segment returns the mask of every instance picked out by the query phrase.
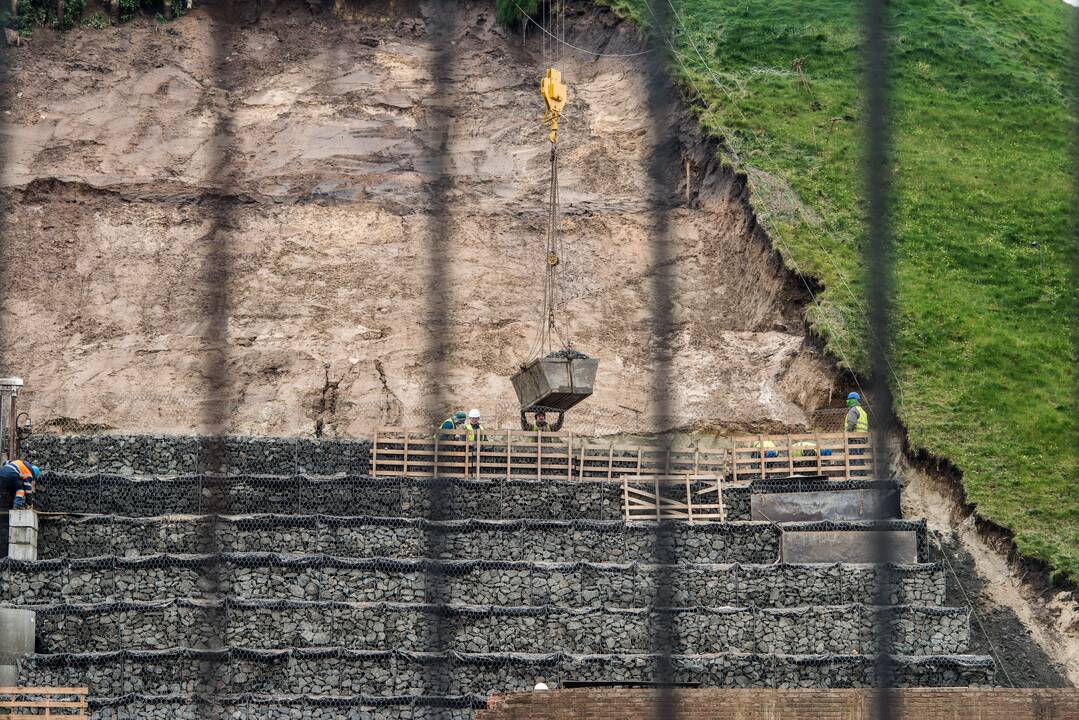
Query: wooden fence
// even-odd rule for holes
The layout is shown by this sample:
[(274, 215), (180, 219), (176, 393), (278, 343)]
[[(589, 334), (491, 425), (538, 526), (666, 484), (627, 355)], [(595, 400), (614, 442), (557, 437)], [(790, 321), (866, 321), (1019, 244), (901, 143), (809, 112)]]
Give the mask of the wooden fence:
[(388, 428), (375, 432), (372, 449), (372, 474), (377, 477), (527, 478), (561, 480), (620, 480), (626, 477), (702, 477), (729, 478), (735, 481), (784, 477), (796, 474), (823, 475), (837, 479), (868, 478), (872, 473), (873, 450), (869, 433), (820, 433), (800, 435), (735, 436), (726, 439), (716, 448), (663, 448), (656, 445), (621, 443), (561, 432), (540, 433), (515, 430), (486, 431), (481, 439), (470, 441), (461, 433), (453, 431), (427, 432)]
[(657, 476), (651, 478), (622, 476), (623, 514), (626, 522), (639, 521), (676, 520), (718, 522), (726, 522), (726, 510), (723, 498), (723, 488), (733, 486), (721, 477), (713, 476)]
[(731, 469), (729, 475), (734, 481), (745, 479), (772, 479), (798, 475), (821, 475), (840, 480), (867, 479), (873, 476), (874, 451), (870, 433), (812, 433), (804, 434), (737, 436), (731, 437)]
[(39, 720), (44, 717), (64, 718), (66, 720), (87, 720), (89, 716), (87, 708), (87, 700), (88, 688), (0, 687), (0, 718), (15, 720)]

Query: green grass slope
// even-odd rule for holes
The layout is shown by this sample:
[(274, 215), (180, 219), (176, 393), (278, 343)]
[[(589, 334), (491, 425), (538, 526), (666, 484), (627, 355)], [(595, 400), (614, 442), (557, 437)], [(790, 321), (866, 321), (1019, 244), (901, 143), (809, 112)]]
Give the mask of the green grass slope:
[[(1071, 398), (1069, 182), (1068, 25), (1075, 10), (1056, 0), (907, 0), (892, 4), (896, 267), (898, 288), (894, 366), (899, 411), (913, 445), (950, 460), (961, 469), (967, 494), (983, 515), (1014, 530), (1020, 551), (1048, 562), (1060, 575), (1079, 580), (1079, 491)], [(830, 0), (675, 0), (673, 72), (686, 84), (686, 96), (703, 101), (700, 123), (732, 146), (732, 161), (751, 176), (755, 205), (791, 268), (819, 278), (826, 287), (810, 310), (811, 319), (837, 356), (857, 369), (864, 369), (863, 335), (865, 312), (862, 262), (860, 4)], [(645, 0), (607, 0), (615, 9), (648, 26), (651, 20)]]

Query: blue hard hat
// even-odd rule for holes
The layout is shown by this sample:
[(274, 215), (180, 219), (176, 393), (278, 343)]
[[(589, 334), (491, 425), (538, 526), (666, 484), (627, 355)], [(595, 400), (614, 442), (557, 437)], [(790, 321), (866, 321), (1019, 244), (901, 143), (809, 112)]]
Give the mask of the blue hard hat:
[(466, 412), (462, 410), (459, 410), (454, 413), (454, 418), (461, 420), (466, 420), (467, 416)]
[(30, 468), (34, 479), (36, 480), (40, 476), (41, 472), (40, 468), (35, 465), (31, 465)]
[(847, 397), (847, 400), (853, 400), (860, 401), (860, 397), (859, 393), (855, 392), (850, 392)]

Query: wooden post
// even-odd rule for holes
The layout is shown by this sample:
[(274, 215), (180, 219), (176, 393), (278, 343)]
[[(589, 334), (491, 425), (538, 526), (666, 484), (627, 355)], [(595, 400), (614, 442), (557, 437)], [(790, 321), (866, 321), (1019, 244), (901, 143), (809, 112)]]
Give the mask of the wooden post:
[(541, 467), (542, 461), (543, 431), (537, 431), (536, 439), (537, 451), (537, 478), (538, 480), (542, 478)]
[(693, 501), (691, 487), (691, 478), (687, 475), (685, 480), (686, 500), (688, 518), (688, 522), (692, 524), (694, 522), (693, 513)]
[(608, 469), (607, 470), (608, 473), (607, 478), (609, 480), (613, 479), (613, 440), (609, 445)]
[(172, 20), (172, 4), (171, 0), (162, 0), (162, 12), (163, 16), (168, 20)]
[(720, 474), (717, 479), (717, 487), (718, 501), (720, 509), (720, 521), (724, 523), (726, 522), (725, 513), (725, 508), (723, 496), (723, 478)]
[(849, 432), (848, 434), (844, 428), (843, 439), (844, 437), (844, 479), (851, 480), (850, 459), (850, 451)]
[(626, 523), (629, 522), (630, 518), (629, 493), (628, 486), (628, 475), (623, 475), (622, 477), (623, 499), (624, 515)]
[(379, 432), (377, 429), (374, 434), (372, 449), (372, 461), (371, 459), (372, 476), (374, 477), (378, 475), (378, 459), (379, 437)]
[(760, 469), (761, 480), (765, 479), (765, 474), (766, 470), (765, 466), (765, 462), (766, 449), (764, 445), (764, 434), (759, 434), (758, 438)]
[(403, 474), (406, 475), (408, 474), (409, 457), (409, 433), (406, 431), (404, 434), (403, 466)]
[(818, 475), (822, 474), (822, 455), (823, 447), (818, 433), (815, 430), (814, 435), (814, 443), (816, 447), (816, 474)]
[(440, 435), (436, 433), (434, 440), (432, 475), (435, 478), (440, 477), (439, 456), (440, 442)]
[(573, 446), (573, 434), (570, 432), (568, 438), (567, 454), (566, 459), (567, 463), (566, 474), (567, 480), (572, 481), (572, 468)]
[(470, 477), (471, 465), (471, 453), (469, 441), (465, 440), (463, 446), (456, 444), (459, 440), (459, 435), (455, 434), (455, 447), (459, 450), (463, 450), (464, 459), (463, 478), (467, 479)]
[(790, 435), (789, 432), (786, 436), (786, 443), (788, 462), (788, 476), (794, 475), (793, 454), (793, 449)]
[(64, 27), (65, 11), (65, 0), (56, 0), (57, 25), (62, 29)]
[(659, 475), (654, 475), (654, 486), (655, 498), (656, 520), (658, 523), (661, 519), (661, 497), (660, 490)]

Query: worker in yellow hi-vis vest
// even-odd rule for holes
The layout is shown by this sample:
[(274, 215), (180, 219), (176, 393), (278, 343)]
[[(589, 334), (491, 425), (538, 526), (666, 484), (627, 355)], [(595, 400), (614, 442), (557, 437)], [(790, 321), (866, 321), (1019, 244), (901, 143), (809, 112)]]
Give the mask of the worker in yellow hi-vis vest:
[(863, 433), (869, 431), (868, 415), (864, 408), (860, 404), (861, 400), (860, 395), (856, 392), (850, 392), (847, 397), (847, 404), (849, 410), (846, 416), (846, 421), (845, 426), (846, 432), (854, 432)]
[(469, 411), (467, 420), (460, 430), (465, 431), (467, 442), (485, 442), (487, 439), (485, 435), (485, 429), (482, 424), (481, 419), (481, 414), (478, 409), (474, 408)]

